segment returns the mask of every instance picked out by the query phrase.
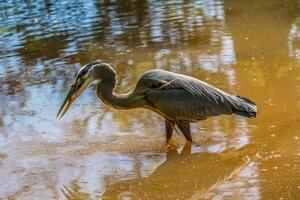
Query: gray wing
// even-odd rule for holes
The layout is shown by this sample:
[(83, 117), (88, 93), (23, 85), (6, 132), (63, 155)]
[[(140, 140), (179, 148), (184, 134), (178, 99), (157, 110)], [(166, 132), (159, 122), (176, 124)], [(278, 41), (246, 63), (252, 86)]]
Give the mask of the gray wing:
[(206, 83), (188, 76), (184, 76), (173, 73), (163, 77), (160, 75), (159, 79), (152, 75), (150, 80), (153, 82), (152, 88), (145, 91), (145, 95), (147, 99), (155, 108), (168, 117), (180, 120), (188, 120), (192, 121), (206, 118), (222, 114), (231, 114), (238, 110), (242, 112), (256, 112), (256, 106), (250, 104), (243, 99), (237, 96), (231, 95)]
[(201, 95), (198, 94), (196, 95), (184, 89), (177, 88), (169, 89), (153, 89), (146, 91), (146, 97), (154, 106), (156, 108), (161, 112), (167, 116), (175, 119), (182, 120), (198, 120), (206, 118), (212, 116), (223, 114), (231, 114), (232, 112), (231, 106), (227, 103), (225, 101), (218, 103), (212, 100), (203, 94)]

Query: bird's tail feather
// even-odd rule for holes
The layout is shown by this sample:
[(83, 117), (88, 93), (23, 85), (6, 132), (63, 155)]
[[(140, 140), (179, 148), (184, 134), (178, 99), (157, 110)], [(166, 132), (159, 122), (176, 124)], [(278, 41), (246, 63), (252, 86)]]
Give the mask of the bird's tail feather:
[(233, 108), (233, 113), (241, 116), (250, 118), (254, 118), (256, 117), (257, 107), (255, 103), (249, 99), (245, 97), (239, 96), (235, 96), (238, 98), (240, 106), (234, 107)]

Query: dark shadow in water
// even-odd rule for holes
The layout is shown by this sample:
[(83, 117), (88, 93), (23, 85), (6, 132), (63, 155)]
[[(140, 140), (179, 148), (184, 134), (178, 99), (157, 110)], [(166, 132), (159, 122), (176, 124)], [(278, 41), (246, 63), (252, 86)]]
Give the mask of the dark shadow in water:
[[(112, 199), (180, 199), (185, 199), (193, 197), (200, 198), (204, 198), (208, 192), (220, 183), (224, 182), (243, 169), (253, 160), (257, 149), (252, 145), (247, 145), (237, 150), (227, 151), (219, 153), (191, 153), (191, 146), (187, 144), (179, 155), (177, 152), (171, 152), (167, 153), (167, 160), (161, 165), (151, 174), (147, 177), (144, 177), (131, 180), (124, 180), (108, 186), (102, 197), (103, 200)], [(78, 199), (82, 198), (86, 199), (90, 199), (89, 194), (81, 191), (79, 185), (74, 181), (69, 188), (65, 187), (62, 188), (62, 192), (67, 199)]]

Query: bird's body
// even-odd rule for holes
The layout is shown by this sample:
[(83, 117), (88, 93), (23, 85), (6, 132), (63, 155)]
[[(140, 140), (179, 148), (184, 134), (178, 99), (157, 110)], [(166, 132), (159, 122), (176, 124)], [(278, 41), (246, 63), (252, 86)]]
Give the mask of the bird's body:
[[(246, 98), (229, 94), (207, 83), (189, 76), (162, 70), (151, 70), (142, 75), (135, 87), (131, 92), (124, 94), (116, 94), (114, 91), (116, 83), (116, 73), (108, 64), (102, 63), (92, 63), (83, 67), (81, 71), (85, 72), (84, 69), (94, 73), (90, 75), (95, 80), (99, 80), (97, 87), (97, 95), (105, 104), (118, 109), (124, 109), (143, 108), (151, 110), (162, 116), (165, 120), (167, 140), (171, 139), (173, 130), (176, 124), (188, 141), (192, 141), (190, 130), (190, 122), (194, 122), (206, 119), (210, 117), (225, 114), (236, 114), (250, 118), (255, 118), (257, 109), (255, 103)], [(79, 79), (80, 73), (79, 71), (77, 79)]]

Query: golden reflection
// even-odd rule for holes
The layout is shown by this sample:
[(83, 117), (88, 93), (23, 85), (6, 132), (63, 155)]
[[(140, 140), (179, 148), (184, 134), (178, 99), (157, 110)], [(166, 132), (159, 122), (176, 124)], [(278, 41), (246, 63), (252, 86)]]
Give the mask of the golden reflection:
[(130, 199), (175, 199), (204, 198), (206, 194), (214, 188), (220, 183), (232, 177), (240, 171), (254, 159), (256, 151), (254, 145), (247, 145), (237, 150), (227, 151), (220, 153), (191, 153), (191, 145), (187, 143), (180, 154), (176, 152), (168, 152), (167, 155), (166, 161), (161, 165), (149, 176), (130, 180), (121, 181), (109, 186), (108, 187), (102, 196), (103, 200)]
[[(82, 100), (64, 121), (58, 122), (55, 118), (57, 108), (66, 85), (70, 84), (79, 67), (94, 60), (100, 60), (112, 63), (131, 63), (134, 69), (118, 64), (116, 71), (121, 75), (119, 84), (121, 89), (130, 90), (142, 73), (150, 69), (159, 68), (190, 75), (208, 82), (230, 92), (251, 96), (257, 102), (259, 109), (257, 119), (248, 121), (236, 117), (226, 116), (209, 120), (193, 126), (195, 142), (200, 144), (209, 152), (219, 152), (229, 148), (236, 148), (252, 142), (257, 146), (259, 157), (255, 163), (257, 179), (255, 184), (259, 191), (248, 194), (248, 198), (267, 199), (300, 199), (300, 133), (299, 129), (300, 93), (300, 33), (299, 0), (253, 0), (169, 1), (171, 2), (138, 0), (132, 1), (101, 1), (91, 0), (74, 2), (47, 0), (25, 1), (0, 1), (0, 33), (1, 39), (0, 66), (0, 199), (43, 198), (59, 199), (65, 192), (65, 197), (90, 198), (92, 194), (101, 193), (107, 188), (104, 197), (113, 198), (112, 190), (122, 196), (131, 195), (157, 197), (157, 191), (164, 192), (170, 190), (175, 195), (204, 194), (209, 188), (217, 185), (237, 169), (243, 166), (242, 162), (236, 157), (225, 159), (221, 155), (235, 155), (242, 150), (220, 153), (206, 153), (168, 156), (167, 161), (148, 177), (124, 181), (122, 168), (117, 168), (120, 173), (113, 175), (114, 170), (104, 170), (98, 166), (104, 163), (107, 168), (118, 166), (129, 167), (137, 161), (131, 159), (127, 162), (106, 158), (112, 151), (123, 155), (147, 152), (154, 154), (161, 151), (164, 141), (164, 128), (156, 114), (142, 110), (122, 112), (103, 107), (91, 89), (85, 93)], [(75, 172), (79, 169), (84, 173), (97, 174), (98, 185), (87, 175), (83, 181)], [(130, 179), (140, 175), (140, 171), (133, 170)], [(89, 189), (90, 196), (85, 191), (92, 186), (99, 189), (98, 193)], [(239, 186), (233, 185), (229, 192), (237, 191)], [(110, 177), (110, 181), (105, 181), (104, 177)], [(138, 189), (127, 188), (132, 185)], [(115, 165), (110, 166), (111, 159)], [(190, 181), (199, 184), (194, 186)], [(93, 172), (93, 168), (100, 171)], [(228, 199), (234, 199), (231, 195)]]

